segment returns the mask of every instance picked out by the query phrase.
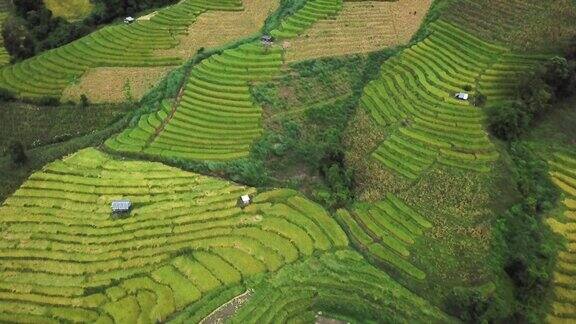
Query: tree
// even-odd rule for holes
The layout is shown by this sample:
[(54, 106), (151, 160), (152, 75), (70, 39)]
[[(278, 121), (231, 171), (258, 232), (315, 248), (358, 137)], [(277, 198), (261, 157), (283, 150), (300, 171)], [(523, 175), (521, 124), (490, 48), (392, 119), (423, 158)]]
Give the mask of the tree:
[(494, 106), (487, 109), (489, 128), (493, 135), (503, 140), (509, 141), (518, 138), (524, 130), (528, 127), (530, 120), (530, 116), (525, 113), (521, 104), (517, 103), (512, 103), (510, 104), (505, 104), (501, 106)]
[(480, 323), (486, 315), (490, 307), (494, 305), (494, 299), (486, 296), (482, 292), (477, 289), (469, 288), (455, 287), (447, 297), (445, 303), (448, 312), (456, 316), (467, 323)]
[(27, 162), (28, 159), (26, 154), (25, 151), (24, 147), (21, 142), (14, 142), (10, 144), (9, 148), (9, 152), (11, 159), (14, 164), (21, 165)]
[(18, 60), (27, 58), (33, 56), (35, 53), (35, 43), (33, 38), (21, 20), (17, 18), (10, 18), (5, 22), (2, 30), (2, 34), (4, 41), (5, 48), (14, 59)]
[(566, 89), (568, 83), (571, 76), (571, 66), (566, 58), (557, 56), (553, 58), (545, 64), (543, 73), (542, 78), (546, 84), (550, 87), (557, 98), (563, 98), (567, 96), (568, 89)]
[(533, 118), (543, 114), (549, 109), (554, 98), (554, 92), (550, 85), (545, 82), (540, 74), (536, 73), (532, 73), (527, 75), (520, 83), (518, 88), (519, 92), (519, 99), (525, 104), (524, 112)]
[(35, 11), (39, 10), (44, 7), (43, 1), (41, 0), (14, 0), (12, 1), (18, 15), (24, 18), (26, 17), (27, 13), (31, 11)]

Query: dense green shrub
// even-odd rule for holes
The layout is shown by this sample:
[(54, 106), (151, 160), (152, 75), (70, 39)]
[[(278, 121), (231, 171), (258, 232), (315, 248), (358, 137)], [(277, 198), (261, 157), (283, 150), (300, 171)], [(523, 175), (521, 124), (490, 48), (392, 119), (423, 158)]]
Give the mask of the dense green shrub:
[(505, 140), (510, 140), (518, 138), (520, 134), (524, 133), (533, 122), (547, 114), (553, 108), (555, 103), (566, 99), (576, 94), (576, 60), (569, 60), (563, 57), (554, 57), (547, 62), (540, 70), (528, 74), (521, 80), (518, 86), (517, 101), (513, 103), (505, 103), (487, 108), (488, 118), (488, 124), (489, 128), (496, 137)]
[(516, 101), (511, 103), (505, 103), (500, 106), (492, 106), (487, 109), (488, 122), (491, 133), (500, 139), (508, 141), (518, 138), (528, 126), (529, 122), (529, 116), (524, 110), (522, 105)]
[(448, 313), (457, 317), (466, 323), (481, 323), (488, 322), (493, 319), (505, 314), (501, 299), (496, 295), (482, 291), (480, 288), (472, 287), (474, 288), (455, 287), (446, 298), (444, 303), (445, 308)]
[(25, 22), (21, 19), (12, 17), (5, 22), (2, 29), (2, 36), (4, 40), (4, 45), (7, 51), (14, 60), (24, 59), (33, 56), (35, 53), (35, 42), (33, 37), (26, 27)]
[(513, 176), (518, 190), (522, 196), (522, 200), (511, 208), (499, 218), (496, 228), (495, 252), (501, 254), (495, 259), (502, 260), (501, 265), (503, 271), (508, 275), (515, 287), (515, 299), (514, 320), (518, 322), (541, 322), (544, 315), (543, 302), (550, 292), (555, 253), (557, 248), (555, 239), (549, 227), (544, 224), (543, 217), (550, 209), (554, 207), (559, 196), (558, 189), (554, 186), (549, 177), (547, 164), (534, 154), (526, 144), (515, 142), (510, 145), (509, 151), (513, 162)]
[(0, 89), (0, 102), (5, 101), (3, 102), (14, 100), (15, 98), (15, 97), (14, 93), (9, 90), (1, 88)]
[(20, 142), (14, 142), (10, 144), (9, 148), (9, 152), (10, 158), (13, 163), (17, 165), (21, 165), (27, 162), (27, 157), (23, 144)]

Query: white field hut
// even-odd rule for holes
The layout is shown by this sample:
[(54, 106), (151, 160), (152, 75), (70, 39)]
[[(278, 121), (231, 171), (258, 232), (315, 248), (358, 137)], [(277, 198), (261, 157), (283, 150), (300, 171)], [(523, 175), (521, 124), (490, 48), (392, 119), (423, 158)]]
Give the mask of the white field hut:
[(456, 93), (455, 96), (456, 99), (462, 100), (464, 101), (469, 99), (469, 94), (464, 92), (458, 92), (460, 93)]
[(240, 207), (245, 207), (249, 205), (252, 201), (250, 196), (248, 195), (242, 195), (239, 199), (238, 204), (239, 202)]

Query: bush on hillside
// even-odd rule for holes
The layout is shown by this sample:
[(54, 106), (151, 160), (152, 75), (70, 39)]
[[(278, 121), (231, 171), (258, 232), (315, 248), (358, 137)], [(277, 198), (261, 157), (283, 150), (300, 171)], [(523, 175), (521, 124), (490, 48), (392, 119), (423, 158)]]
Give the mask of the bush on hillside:
[(516, 102), (511, 104), (504, 104), (487, 108), (489, 128), (494, 136), (507, 141), (517, 139), (534, 121), (543, 116), (551, 110), (555, 103), (566, 99), (576, 94), (576, 60), (572, 60), (562, 57), (554, 57), (543, 66), (541, 70), (527, 74), (519, 83)]
[(500, 106), (492, 106), (487, 109), (488, 122), (491, 133), (498, 138), (507, 141), (517, 139), (524, 131), (528, 126), (529, 118), (521, 104), (516, 102), (511, 103), (507, 103)]
[(501, 318), (506, 316), (502, 302), (496, 295), (488, 294), (483, 292), (477, 288), (473, 288), (455, 287), (445, 299), (444, 303), (446, 310), (448, 313), (457, 317), (466, 323), (479, 323), (490, 322), (491, 319), (496, 318)]
[(12, 101), (13, 100), (16, 98), (15, 94), (9, 90), (2, 88), (0, 88), (0, 102)]
[(9, 18), (4, 24), (2, 30), (2, 36), (4, 40), (4, 46), (14, 60), (21, 60), (33, 56), (35, 53), (35, 42), (33, 37), (30, 33), (21, 19), (15, 18)]
[(498, 239), (493, 242), (499, 242), (495, 249), (504, 255), (502, 266), (504, 271), (508, 275), (515, 287), (516, 300), (515, 321), (520, 323), (533, 322), (540, 322), (543, 315), (537, 312), (542, 309), (541, 305), (542, 299), (549, 293), (556, 250), (556, 243), (550, 229), (543, 221), (543, 216), (553, 208), (559, 198), (559, 192), (549, 177), (547, 163), (534, 154), (526, 144), (515, 142), (511, 144), (509, 152), (512, 158), (513, 166), (513, 174), (518, 191), (522, 194), (522, 201), (511, 208), (499, 218), (496, 235)]
[(11, 159), (14, 164), (18, 165), (22, 165), (26, 163), (28, 159), (23, 145), (21, 142), (14, 142), (10, 144), (9, 149), (9, 154)]
[(353, 200), (353, 175), (352, 171), (345, 168), (341, 162), (325, 162), (320, 169), (320, 173), (324, 180), (324, 185), (316, 188), (313, 193), (316, 200), (328, 207), (334, 209), (342, 208), (348, 206)]

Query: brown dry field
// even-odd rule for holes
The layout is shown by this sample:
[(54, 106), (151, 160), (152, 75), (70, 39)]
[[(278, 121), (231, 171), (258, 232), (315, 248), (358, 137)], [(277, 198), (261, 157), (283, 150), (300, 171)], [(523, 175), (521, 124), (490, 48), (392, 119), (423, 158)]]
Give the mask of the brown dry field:
[(336, 56), (370, 52), (380, 49), (407, 43), (420, 26), (433, 0), (401, 0), (397, 2), (368, 1), (364, 2), (344, 2), (342, 11), (335, 20), (324, 20), (317, 23), (305, 34), (290, 42), (286, 55), (286, 60), (290, 62), (329, 56)]
[(279, 0), (243, 0), (244, 10), (240, 12), (209, 11), (200, 15), (195, 23), (191, 25), (188, 31), (188, 35), (183, 37), (177, 47), (169, 50), (157, 51), (157, 55), (174, 56), (189, 58), (196, 54), (197, 50), (201, 47), (208, 48), (220, 46), (257, 32), (263, 26), (265, 19), (279, 6)]
[[(174, 67), (132, 67), (128, 68), (120, 67), (100, 67), (89, 69), (81, 78), (78, 83), (65, 88), (61, 101), (70, 101), (79, 102), (81, 94), (85, 94), (91, 103), (119, 103), (131, 100), (139, 100), (145, 94)], [(128, 96), (126, 84), (129, 84), (130, 91)]]

